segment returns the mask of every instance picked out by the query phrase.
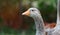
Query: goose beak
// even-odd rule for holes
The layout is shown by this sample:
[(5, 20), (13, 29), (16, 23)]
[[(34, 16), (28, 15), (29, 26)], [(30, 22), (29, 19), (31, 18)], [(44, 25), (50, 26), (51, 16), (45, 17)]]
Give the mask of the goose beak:
[(30, 15), (30, 11), (28, 10), (23, 13), (21, 14), (24, 15), (29, 16)]

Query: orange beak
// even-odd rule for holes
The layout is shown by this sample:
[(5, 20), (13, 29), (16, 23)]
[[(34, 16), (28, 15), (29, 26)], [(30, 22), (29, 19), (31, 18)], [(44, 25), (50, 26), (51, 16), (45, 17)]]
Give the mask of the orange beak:
[(24, 15), (29, 16), (30, 15), (30, 11), (28, 10), (23, 13), (21, 14)]

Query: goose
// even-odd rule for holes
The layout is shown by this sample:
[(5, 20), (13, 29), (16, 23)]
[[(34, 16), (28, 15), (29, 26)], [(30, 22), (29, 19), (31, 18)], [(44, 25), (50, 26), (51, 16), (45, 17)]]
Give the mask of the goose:
[(60, 20), (59, 11), (57, 14), (57, 23), (55, 27), (53, 28), (49, 28), (45, 29), (45, 32), (47, 32), (47, 35), (60, 35)]
[(50, 28), (47, 32), (47, 35), (60, 35), (60, 17), (58, 12), (57, 17), (57, 23), (55, 27), (51, 29)]
[(57, 23), (55, 27), (54, 29), (53, 27), (54, 31), (52, 33), (52, 35), (60, 35), (60, 19), (59, 12), (57, 12)]
[(45, 35), (45, 31), (44, 24), (40, 11), (36, 8), (30, 8), (25, 12), (21, 14), (24, 15), (25, 15), (33, 18), (35, 22), (36, 30), (36, 35)]
[(58, 0), (57, 9), (57, 19), (56, 23), (57, 23), (55, 27), (51, 29), (50, 28), (47, 32), (49, 33), (46, 35), (60, 35), (60, 15), (59, 10), (60, 12), (60, 6), (59, 8), (60, 4), (60, 0)]

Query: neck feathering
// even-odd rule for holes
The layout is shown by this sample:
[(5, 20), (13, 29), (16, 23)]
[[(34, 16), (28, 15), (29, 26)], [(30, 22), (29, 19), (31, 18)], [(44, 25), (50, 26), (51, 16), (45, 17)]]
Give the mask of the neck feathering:
[(44, 23), (42, 18), (41, 15), (36, 15), (38, 16), (34, 17), (34, 19), (36, 27), (36, 35), (44, 35)]

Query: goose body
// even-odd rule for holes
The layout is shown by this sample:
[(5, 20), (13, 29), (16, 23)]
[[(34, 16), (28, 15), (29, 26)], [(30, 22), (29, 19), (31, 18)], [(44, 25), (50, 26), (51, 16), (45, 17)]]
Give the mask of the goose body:
[(36, 8), (29, 8), (26, 12), (22, 13), (22, 15), (26, 15), (32, 17), (34, 19), (36, 27), (36, 35), (45, 35), (44, 24), (44, 23), (39, 10)]
[(57, 21), (56, 28), (55, 26), (53, 33), (52, 31), (52, 35), (60, 35), (60, 17), (58, 12), (57, 14)]
[(59, 8), (60, 4), (60, 0), (58, 0), (57, 9), (57, 23), (55, 27), (54, 26), (53, 31), (51, 30), (47, 31), (50, 32), (50, 31), (52, 32), (47, 34), (50, 35), (48, 34), (54, 35), (60, 35), (60, 11), (59, 13), (60, 9), (60, 6)]
[[(58, 11), (57, 14), (57, 23), (55, 27), (54, 28), (53, 27), (51, 31), (51, 28), (48, 32), (47, 30), (48, 34), (46, 35), (60, 35), (60, 18), (59, 13)], [(59, 4), (58, 7), (59, 8)], [(59, 11), (59, 9), (57, 10)], [(59, 0), (59, 2), (60, 2), (60, 1)], [(49, 32), (50, 32), (50, 33), (49, 34)]]

